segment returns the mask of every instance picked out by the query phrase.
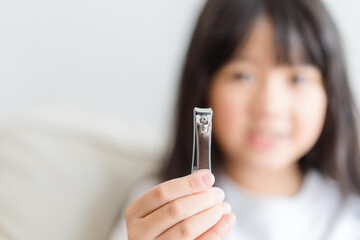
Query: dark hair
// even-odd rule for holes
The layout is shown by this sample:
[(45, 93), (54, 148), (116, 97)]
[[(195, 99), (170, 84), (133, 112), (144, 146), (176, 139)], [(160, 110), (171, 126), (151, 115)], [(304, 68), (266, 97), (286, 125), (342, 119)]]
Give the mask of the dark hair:
[[(277, 61), (290, 63), (292, 61), (290, 53), (293, 49), (293, 33), (297, 36), (303, 49), (303, 60), (316, 66), (321, 70), (328, 101), (325, 123), (321, 135), (312, 149), (299, 160), (301, 170), (315, 169), (339, 182), (342, 190), (347, 193), (360, 193), (359, 142), (357, 124), (357, 113), (353, 96), (350, 90), (339, 34), (329, 14), (321, 2), (316, 0), (208, 0), (199, 18), (193, 34), (187, 54), (180, 83), (178, 104), (176, 110), (176, 124), (174, 145), (161, 173), (164, 180), (178, 177), (189, 174), (191, 168), (192, 148), (192, 116), (194, 107), (208, 107), (208, 97), (209, 87), (212, 75), (231, 58), (235, 51), (245, 42), (255, 20), (264, 12), (273, 22), (277, 54)], [(221, 152), (214, 136), (213, 138), (212, 151), (212, 164), (215, 171), (221, 164)]]

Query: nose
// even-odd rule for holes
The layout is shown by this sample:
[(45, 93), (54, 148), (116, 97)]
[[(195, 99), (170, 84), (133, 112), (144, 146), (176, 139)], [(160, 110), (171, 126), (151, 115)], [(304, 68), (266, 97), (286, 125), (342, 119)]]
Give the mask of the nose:
[(255, 119), (259, 119), (274, 120), (282, 117), (289, 113), (288, 112), (290, 108), (291, 102), (291, 93), (288, 88), (286, 82), (286, 76), (280, 71), (274, 71), (270, 72), (262, 79), (258, 83), (253, 95), (252, 103), (250, 109), (252, 115)]

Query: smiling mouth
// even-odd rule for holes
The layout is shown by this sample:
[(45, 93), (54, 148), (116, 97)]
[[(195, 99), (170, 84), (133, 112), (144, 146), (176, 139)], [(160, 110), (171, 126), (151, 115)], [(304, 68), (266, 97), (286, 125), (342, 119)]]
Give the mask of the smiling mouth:
[(247, 140), (250, 146), (257, 149), (269, 149), (277, 147), (280, 143), (284, 141), (286, 137), (286, 134), (273, 133), (251, 132), (247, 135)]

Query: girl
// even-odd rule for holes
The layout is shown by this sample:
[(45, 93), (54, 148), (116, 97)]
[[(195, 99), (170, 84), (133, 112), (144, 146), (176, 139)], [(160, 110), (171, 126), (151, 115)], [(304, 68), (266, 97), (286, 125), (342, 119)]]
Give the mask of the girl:
[[(357, 198), (360, 192), (359, 144), (354, 101), (350, 91), (338, 34), (333, 22), (322, 4), (317, 0), (208, 0), (198, 20), (186, 59), (180, 87), (174, 147), (160, 178), (136, 191), (142, 192), (151, 185), (157, 185), (136, 198), (126, 210), (126, 225), (128, 240), (173, 239), (272, 239), (276, 240), (301, 239), (360, 239), (360, 219)], [(191, 168), (192, 140), (192, 111), (195, 106), (212, 108), (214, 112), (213, 127), (213, 175), (205, 170), (186, 176)], [(112, 239), (126, 239), (125, 233), (120, 231)], [(217, 187), (212, 187), (216, 178)]]

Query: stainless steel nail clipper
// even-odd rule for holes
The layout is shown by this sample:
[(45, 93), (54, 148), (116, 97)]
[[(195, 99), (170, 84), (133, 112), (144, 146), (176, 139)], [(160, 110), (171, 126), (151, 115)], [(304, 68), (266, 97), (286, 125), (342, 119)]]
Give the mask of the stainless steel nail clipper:
[(213, 112), (211, 108), (199, 108), (195, 107), (193, 113), (193, 145), (192, 172), (197, 171), (201, 169), (209, 169), (211, 172), (211, 142), (212, 124), (212, 120)]

